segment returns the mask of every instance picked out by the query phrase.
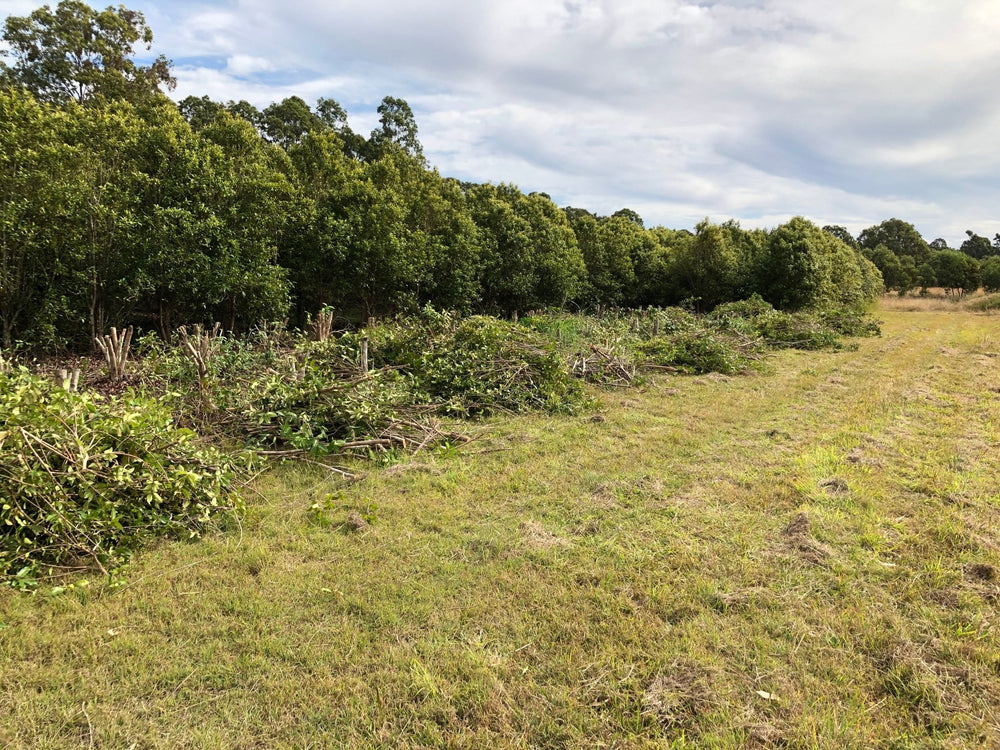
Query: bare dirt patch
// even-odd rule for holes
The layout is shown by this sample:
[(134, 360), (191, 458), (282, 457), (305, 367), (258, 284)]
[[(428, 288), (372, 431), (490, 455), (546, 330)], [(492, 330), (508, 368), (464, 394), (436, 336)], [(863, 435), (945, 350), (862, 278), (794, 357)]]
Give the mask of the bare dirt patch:
[(819, 486), (828, 492), (835, 494), (846, 494), (850, 491), (849, 486), (844, 479), (837, 477), (825, 478), (819, 482)]
[(802, 512), (796, 515), (784, 530), (786, 544), (808, 562), (818, 565), (825, 565), (831, 553), (830, 549), (813, 538), (811, 530), (811, 521), (806, 513)]
[(529, 521), (521, 524), (520, 529), (523, 535), (523, 542), (528, 548), (539, 550), (544, 550), (568, 546), (569, 542), (565, 539), (554, 534), (545, 529), (541, 524), (533, 521)]
[(642, 702), (644, 713), (655, 718), (663, 729), (670, 731), (683, 730), (690, 731), (696, 727), (698, 719), (717, 699), (711, 687), (711, 674), (702, 666), (687, 661), (677, 661), (656, 676), (648, 686), (643, 696)]

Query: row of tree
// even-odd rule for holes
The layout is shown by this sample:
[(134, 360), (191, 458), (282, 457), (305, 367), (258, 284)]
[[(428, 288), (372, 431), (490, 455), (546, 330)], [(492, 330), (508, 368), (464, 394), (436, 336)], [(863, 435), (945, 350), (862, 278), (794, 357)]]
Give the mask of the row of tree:
[(992, 242), (970, 230), (966, 232), (967, 238), (957, 250), (950, 248), (944, 239), (939, 238), (927, 243), (911, 223), (894, 218), (863, 230), (855, 240), (842, 226), (826, 226), (824, 230), (860, 251), (879, 268), (887, 290), (905, 294), (917, 288), (943, 287), (950, 293), (962, 293), (975, 290), (982, 286), (988, 291), (1000, 291), (1000, 233)]
[(897, 277), (912, 270), (952, 288), (969, 288), (946, 277), (953, 254), (970, 260), (982, 237), (964, 253), (928, 246), (906, 222), (890, 220), (853, 238), (844, 230), (796, 218), (772, 230), (744, 230), (735, 222), (699, 224), (694, 232), (648, 227), (628, 208), (603, 218), (580, 208), (559, 208), (543, 193), (526, 194), (511, 185), (471, 184), (444, 178), (424, 160), (412, 111), (402, 99), (387, 97), (379, 108), (380, 124), (368, 137), (351, 131), (342, 106), (324, 98), (313, 108), (295, 96), (260, 110), (245, 102), (220, 103), (192, 96), (176, 105), (160, 93), (172, 84), (169, 62), (160, 57), (147, 68), (134, 64), (131, 48), (152, 38), (141, 14), (122, 7), (98, 12), (78, 0), (63, 0), (58, 7), (7, 20), (3, 36), (11, 63), (0, 68), (0, 293), (1, 343), (84, 344), (111, 325), (135, 324), (167, 333), (180, 324), (216, 320), (234, 330), (289, 316), (297, 325), (324, 306), (352, 320), (425, 305), (506, 314), (554, 304), (587, 307), (666, 305), (687, 301), (702, 310), (756, 293), (780, 308), (865, 305), (884, 289), (906, 287)]

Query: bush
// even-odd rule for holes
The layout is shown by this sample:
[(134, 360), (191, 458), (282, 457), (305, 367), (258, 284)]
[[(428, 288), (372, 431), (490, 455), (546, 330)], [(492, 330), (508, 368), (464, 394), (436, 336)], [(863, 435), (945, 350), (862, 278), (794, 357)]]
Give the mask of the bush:
[(196, 536), (212, 516), (240, 505), (234, 487), (240, 464), (216, 450), (199, 447), (194, 432), (174, 427), (167, 409), (157, 401), (133, 396), (108, 401), (87, 393), (71, 393), (23, 369), (10, 374), (0, 374), (0, 551), (0, 577), (27, 587), (42, 575), (52, 575), (93, 566), (109, 571), (126, 561), (132, 552), (147, 541), (162, 534)]

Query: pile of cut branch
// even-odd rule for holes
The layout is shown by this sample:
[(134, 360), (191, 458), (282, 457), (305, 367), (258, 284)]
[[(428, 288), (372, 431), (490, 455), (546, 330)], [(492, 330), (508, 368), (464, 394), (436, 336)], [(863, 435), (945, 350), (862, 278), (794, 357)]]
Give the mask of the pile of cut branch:
[(609, 386), (627, 387), (631, 385), (636, 375), (636, 370), (634, 365), (626, 359), (596, 345), (589, 345), (590, 354), (577, 353), (570, 366), (571, 372), (577, 377), (589, 382)]

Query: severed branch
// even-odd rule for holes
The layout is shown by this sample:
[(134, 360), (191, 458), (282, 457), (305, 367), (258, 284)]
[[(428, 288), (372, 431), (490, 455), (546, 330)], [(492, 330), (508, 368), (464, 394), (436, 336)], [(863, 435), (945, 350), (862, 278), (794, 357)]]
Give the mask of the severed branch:
[(216, 322), (211, 332), (205, 331), (199, 323), (195, 325), (193, 331), (193, 337), (189, 337), (186, 326), (182, 326), (177, 330), (180, 336), (182, 348), (187, 356), (196, 364), (199, 382), (204, 383), (207, 379), (210, 372), (209, 363), (214, 350), (214, 345), (220, 334), (221, 324)]
[(96, 345), (104, 355), (109, 371), (110, 377), (114, 380), (119, 380), (124, 376), (126, 363), (133, 333), (133, 327), (129, 326), (120, 337), (116, 328), (112, 327), (109, 334), (94, 339)]

